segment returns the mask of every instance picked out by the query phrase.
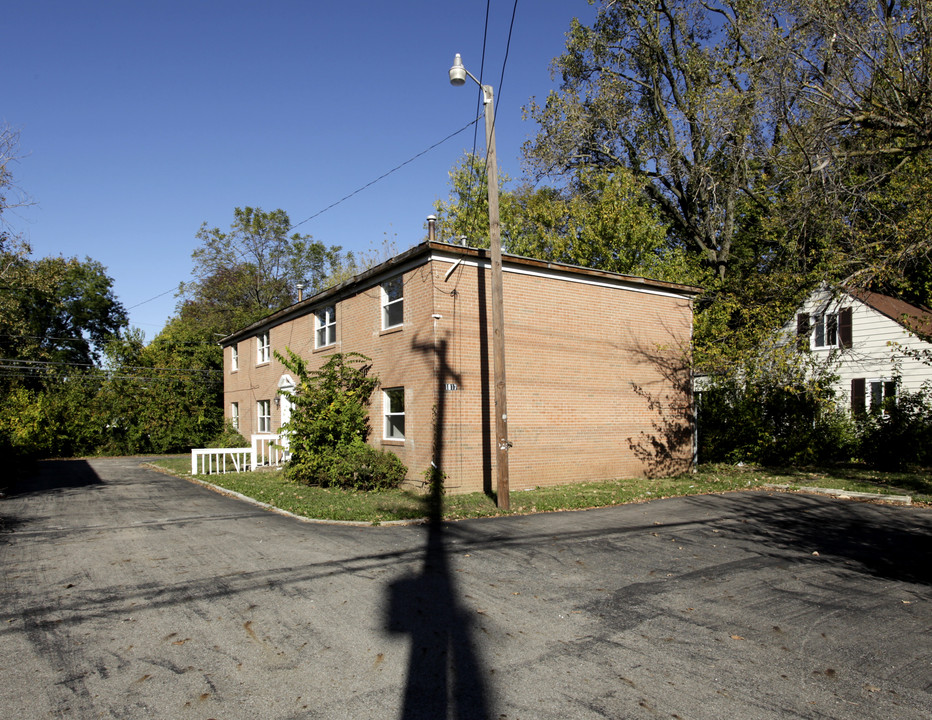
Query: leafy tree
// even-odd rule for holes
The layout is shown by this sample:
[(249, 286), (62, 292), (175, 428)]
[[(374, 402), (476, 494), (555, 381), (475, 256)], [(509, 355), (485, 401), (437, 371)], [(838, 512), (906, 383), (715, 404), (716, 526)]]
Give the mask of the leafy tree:
[(764, 162), (768, 151), (768, 124), (761, 105), (762, 75), (755, 48), (745, 30), (762, 10), (762, 1), (708, 2), (701, 0), (619, 0), (602, 4), (591, 28), (574, 19), (568, 36), (566, 52), (554, 61), (554, 72), (563, 76), (560, 92), (552, 92), (543, 106), (531, 102), (527, 112), (541, 125), (537, 137), (526, 145), (525, 154), (537, 175), (566, 175), (581, 167), (629, 171), (657, 207), (675, 239), (724, 279), (748, 204), (765, 203), (771, 184)]
[[(458, 242), (461, 237), (466, 237), (468, 244), (473, 247), (488, 248), (490, 244), (489, 233), (488, 184), (485, 157), (467, 152), (449, 172), (450, 194), (446, 200), (440, 199), (435, 204), (438, 237)], [(507, 246), (510, 236), (510, 229), (515, 228), (515, 195), (505, 189), (511, 180), (506, 174), (499, 171), (499, 198), (503, 243)]]
[(206, 338), (202, 329), (175, 317), (148, 346), (138, 331), (128, 333), (108, 346), (108, 377), (101, 391), (101, 416), (107, 431), (100, 450), (110, 453), (159, 453), (185, 451), (193, 447), (205, 447), (220, 434), (223, 428), (221, 355), (217, 344)]
[[(503, 240), (507, 252), (531, 257), (678, 282), (698, 282), (703, 276), (702, 269), (678, 247), (668, 242), (666, 227), (644, 197), (632, 175), (623, 169), (614, 172), (578, 168), (565, 188), (524, 184), (513, 190), (506, 187), (510, 179), (500, 175), (500, 210)], [(483, 159), (467, 154), (450, 172), (451, 196), (436, 203), (439, 235), (454, 238), (465, 235), (473, 246), (488, 247), (487, 179)]]
[(182, 302), (180, 312), (211, 326), (215, 331), (227, 333), (297, 301), (297, 284), (304, 284), (307, 295), (322, 289), (330, 276), (341, 269), (346, 259), (338, 247), (328, 247), (306, 235), (290, 232), (292, 228), (288, 214), (282, 210), (266, 212), (258, 208), (246, 207), (234, 209), (234, 220), (228, 232), (203, 224), (196, 237), (202, 243), (192, 254), (195, 280), (181, 286)]
[(50, 257), (34, 260), (29, 257), (28, 248), (21, 248), (0, 254), (4, 274), (0, 280), (0, 355), (6, 361), (15, 361), (19, 378), (29, 382), (41, 367), (55, 366), (76, 369), (91, 367), (99, 361), (101, 348), (127, 324), (126, 313), (112, 291), (112, 281), (101, 264), (89, 258), (79, 262), (76, 258)]

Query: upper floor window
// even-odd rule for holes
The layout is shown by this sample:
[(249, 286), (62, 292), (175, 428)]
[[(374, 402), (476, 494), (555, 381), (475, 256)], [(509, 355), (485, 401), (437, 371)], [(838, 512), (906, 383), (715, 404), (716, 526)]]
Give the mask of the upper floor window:
[(238, 346), (234, 345), (231, 349), (231, 371), (238, 371), (239, 365)]
[(382, 305), (382, 328), (387, 329), (399, 326), (403, 324), (403, 277), (399, 275), (382, 283), (381, 287)]
[(319, 348), (335, 344), (336, 338), (335, 306), (328, 306), (315, 312), (316, 337), (315, 342), (315, 347)]
[(797, 334), (800, 349), (852, 348), (852, 308), (843, 308), (835, 312), (829, 312), (812, 315), (802, 313), (797, 316)]
[(270, 362), (270, 335), (268, 331), (266, 331), (257, 335), (257, 364), (266, 363)]
[(821, 315), (817, 315), (813, 317), (814, 331), (814, 347), (818, 348), (831, 347), (838, 347), (838, 313), (826, 313)]

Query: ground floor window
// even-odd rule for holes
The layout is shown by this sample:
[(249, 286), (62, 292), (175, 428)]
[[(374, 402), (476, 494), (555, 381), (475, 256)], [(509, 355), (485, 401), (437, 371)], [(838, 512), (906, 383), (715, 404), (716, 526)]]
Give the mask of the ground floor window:
[(262, 433), (267, 433), (271, 432), (271, 401), (266, 399), (257, 401), (257, 432)]
[(231, 405), (231, 424), (235, 429), (239, 429), (240, 425), (239, 403), (234, 401)]
[(855, 378), (851, 383), (851, 392), (852, 410), (854, 414), (862, 414), (866, 412), (886, 414), (888, 408), (896, 402), (896, 389), (897, 385), (896, 380)]
[(384, 389), (383, 393), (384, 439), (395, 440), (403, 440), (405, 436), (405, 408), (404, 387)]
[(888, 408), (895, 403), (896, 393), (896, 385), (895, 381), (885, 380), (869, 380), (869, 386), (870, 392), (869, 399), (871, 412), (880, 412), (885, 414)]

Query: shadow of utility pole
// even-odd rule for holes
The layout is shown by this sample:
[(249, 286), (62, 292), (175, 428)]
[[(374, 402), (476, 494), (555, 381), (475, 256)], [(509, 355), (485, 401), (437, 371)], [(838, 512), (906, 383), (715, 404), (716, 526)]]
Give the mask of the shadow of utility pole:
[(461, 381), (448, 365), (446, 340), (436, 340), (430, 344), (412, 344), (416, 351), (435, 354), (438, 390), (434, 420), (433, 461), (434, 465), (429, 494), (425, 498), (429, 518), (423, 566), (420, 574), (398, 580), (389, 587), (387, 629), (392, 632), (410, 634), (410, 652), (401, 719), (407, 720), (455, 717), (471, 720), (485, 720), (489, 717), (481, 664), (473, 644), (471, 616), (460, 606), (457, 591), (452, 579), (444, 540), (443, 509), (443, 426), (446, 406), (445, 383)]

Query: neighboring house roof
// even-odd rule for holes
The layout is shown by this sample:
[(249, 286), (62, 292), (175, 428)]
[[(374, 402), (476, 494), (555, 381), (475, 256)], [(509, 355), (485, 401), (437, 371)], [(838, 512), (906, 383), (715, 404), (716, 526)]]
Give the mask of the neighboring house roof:
[(864, 303), (876, 311), (898, 323), (911, 332), (929, 338), (932, 334), (932, 311), (911, 304), (895, 298), (870, 291), (846, 287), (845, 292)]
[[(491, 253), (487, 250), (433, 241), (426, 241), (400, 254), (341, 283), (269, 315), (221, 339), (220, 344), (225, 346), (250, 335), (263, 328), (275, 325), (293, 317), (299, 316), (329, 299), (342, 297), (378, 277), (392, 271), (396, 272), (414, 267), (428, 259), (433, 251), (476, 259), (488, 259)], [(529, 269), (547, 270), (572, 275), (606, 279), (628, 286), (632, 289), (642, 288), (693, 297), (703, 291), (698, 287), (626, 275), (579, 266), (540, 260), (502, 253), (503, 262), (512, 267), (519, 266)]]

